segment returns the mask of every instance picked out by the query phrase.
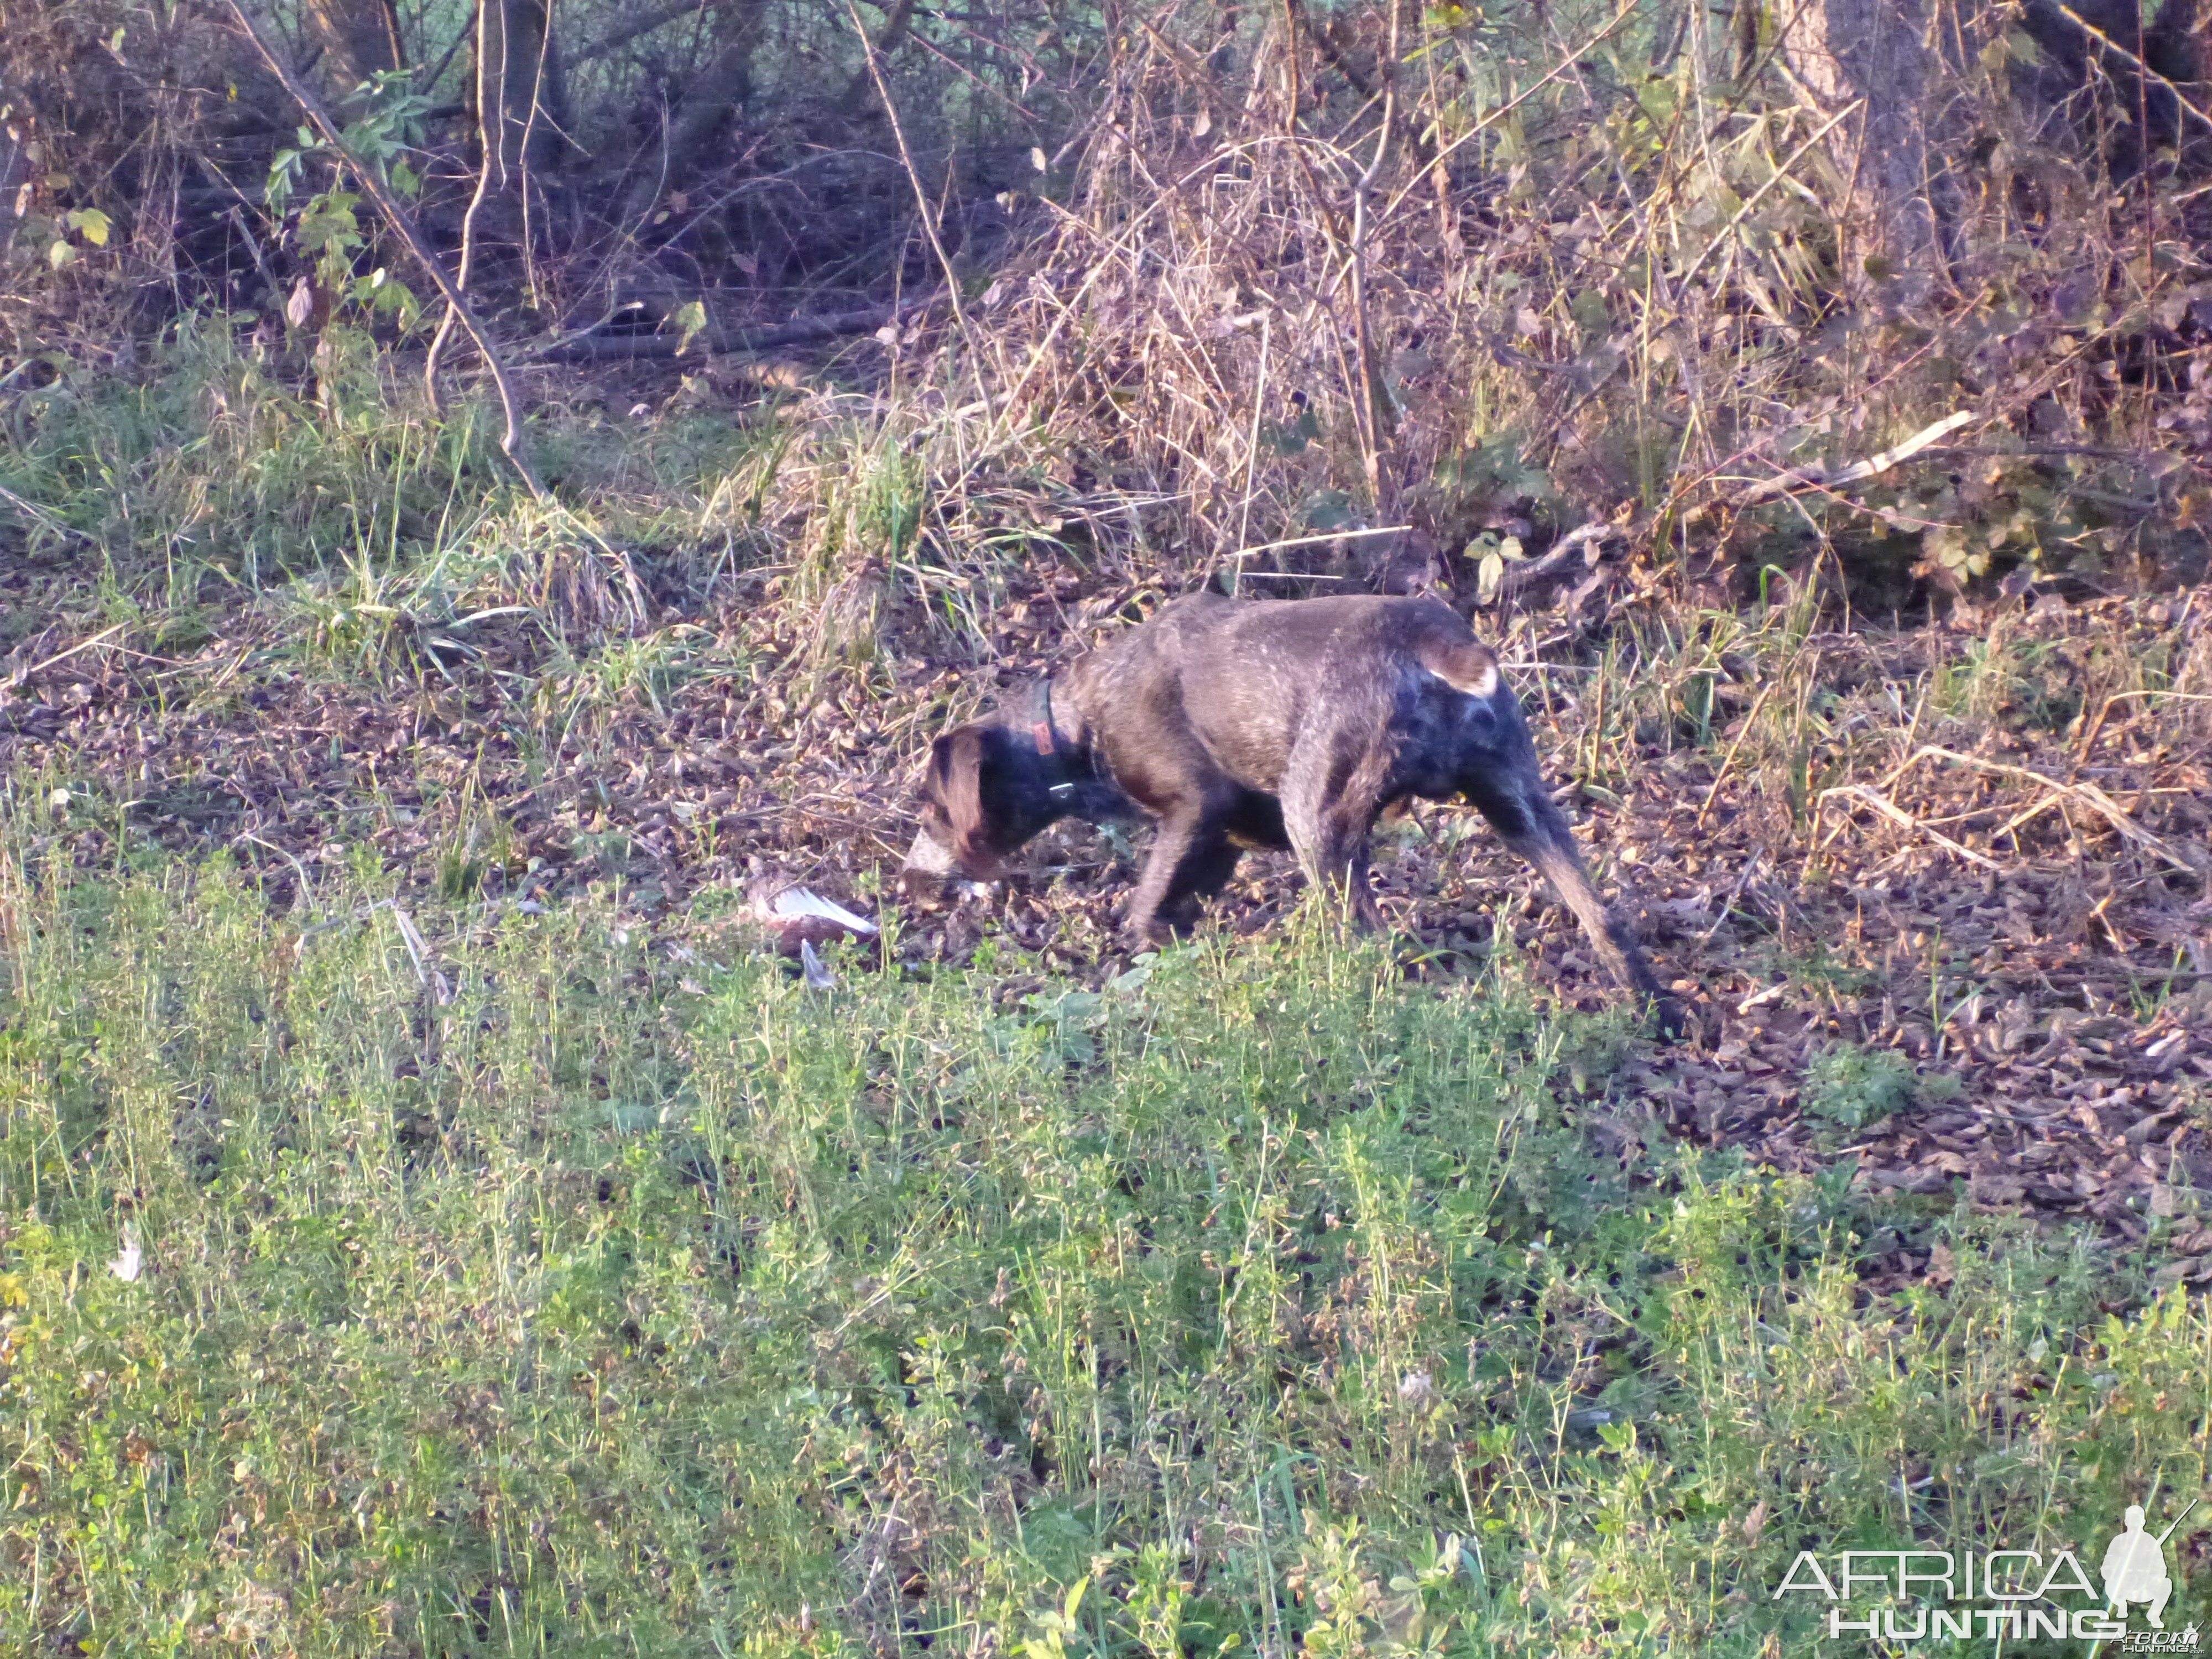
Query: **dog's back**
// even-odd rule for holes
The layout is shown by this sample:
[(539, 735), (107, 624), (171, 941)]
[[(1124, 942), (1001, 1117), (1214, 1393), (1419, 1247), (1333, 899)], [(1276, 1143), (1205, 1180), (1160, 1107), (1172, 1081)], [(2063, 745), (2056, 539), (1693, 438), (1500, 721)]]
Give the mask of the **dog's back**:
[(1128, 675), (1154, 686), (1170, 675), (1188, 726), (1225, 773), (1247, 787), (1278, 792), (1301, 742), (1330, 730), (1409, 736), (1409, 726), (1455, 719), (1453, 703), (1493, 698), (1500, 684), (1496, 659), (1455, 613), (1431, 599), (1359, 596), (1239, 604), (1209, 593), (1176, 601), (1132, 636)]

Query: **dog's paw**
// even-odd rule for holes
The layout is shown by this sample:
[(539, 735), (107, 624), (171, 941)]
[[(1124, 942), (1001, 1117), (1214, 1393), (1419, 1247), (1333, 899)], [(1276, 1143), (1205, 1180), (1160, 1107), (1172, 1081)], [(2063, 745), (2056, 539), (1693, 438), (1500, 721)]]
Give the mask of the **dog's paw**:
[(1652, 997), (1648, 1003), (1648, 1012), (1653, 1018), (1661, 1037), (1670, 1044), (1686, 1041), (1692, 1034), (1692, 1018), (1691, 1012), (1674, 996), (1662, 993)]

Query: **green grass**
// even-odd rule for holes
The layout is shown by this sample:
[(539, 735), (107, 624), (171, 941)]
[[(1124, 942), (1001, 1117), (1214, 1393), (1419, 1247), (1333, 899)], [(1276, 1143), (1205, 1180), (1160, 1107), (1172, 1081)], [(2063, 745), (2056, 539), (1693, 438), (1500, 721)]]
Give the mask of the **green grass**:
[[(0, 866), (0, 1644), (20, 1652), (605, 1655), (893, 1651), (1061, 1654), (1807, 1652), (1825, 1604), (1771, 1596), (1796, 1553), (1922, 1544), (2100, 1551), (2124, 1503), (2193, 1495), (2206, 1481), (2212, 1321), (2203, 1297), (2151, 1294), (2142, 1259), (1950, 1210), (1868, 1211), (1838, 1171), (1782, 1180), (1677, 1150), (1601, 1158), (1635, 1115), (1608, 1094), (1613, 1021), (1537, 1022), (1510, 962), (1484, 983), (1407, 984), (1376, 950), (1339, 946), (1322, 928), (1168, 952), (1094, 992), (1053, 983), (988, 946), (969, 969), (921, 978), (842, 960), (837, 989), (815, 993), (704, 916), (661, 937), (590, 904), (410, 914), (451, 995), (440, 1004), (375, 884), (343, 875), (288, 915), (219, 866), (160, 866), (119, 881)], [(1950, 1277), (1873, 1294), (1862, 1267), (1897, 1248), (1946, 1251)], [(111, 1270), (127, 1224), (145, 1255), (135, 1283)]]

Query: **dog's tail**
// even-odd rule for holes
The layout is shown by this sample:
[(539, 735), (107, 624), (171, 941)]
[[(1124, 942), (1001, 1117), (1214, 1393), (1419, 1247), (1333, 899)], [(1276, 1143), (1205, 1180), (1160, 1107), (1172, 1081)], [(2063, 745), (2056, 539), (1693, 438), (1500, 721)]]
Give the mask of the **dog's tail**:
[(1565, 818), (1539, 784), (1522, 793), (1515, 815), (1486, 810), (1509, 844), (1534, 866), (1577, 916), (1604, 966), (1618, 982), (1629, 986), (1659, 1017), (1661, 1027), (1670, 1037), (1680, 1036), (1684, 1024), (1681, 1012), (1661, 985), (1637, 937), (1595, 888), (1580, 856)]

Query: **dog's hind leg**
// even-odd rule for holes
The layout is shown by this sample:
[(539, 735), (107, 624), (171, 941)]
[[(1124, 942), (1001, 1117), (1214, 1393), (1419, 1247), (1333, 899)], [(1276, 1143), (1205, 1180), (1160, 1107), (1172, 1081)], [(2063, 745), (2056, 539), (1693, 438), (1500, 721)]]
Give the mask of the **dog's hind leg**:
[(1348, 898), (1353, 920), (1362, 928), (1380, 932), (1384, 923), (1370, 884), (1369, 844), (1372, 827), (1382, 809), (1381, 781), (1385, 769), (1378, 757), (1357, 753), (1334, 759), (1322, 752), (1293, 754), (1282, 789), (1283, 818), (1287, 836), (1311, 883), (1341, 890)]

